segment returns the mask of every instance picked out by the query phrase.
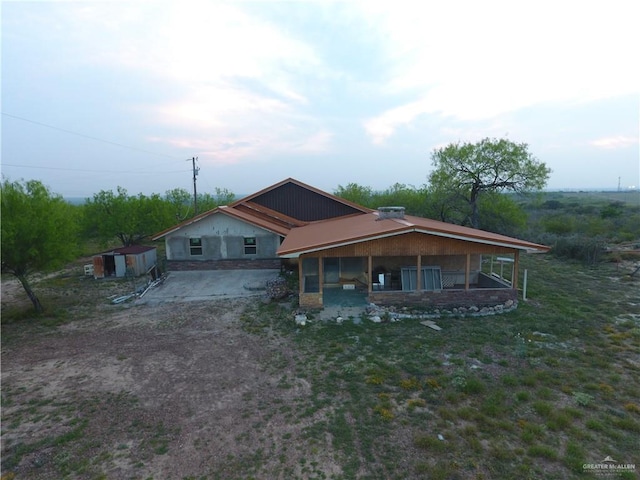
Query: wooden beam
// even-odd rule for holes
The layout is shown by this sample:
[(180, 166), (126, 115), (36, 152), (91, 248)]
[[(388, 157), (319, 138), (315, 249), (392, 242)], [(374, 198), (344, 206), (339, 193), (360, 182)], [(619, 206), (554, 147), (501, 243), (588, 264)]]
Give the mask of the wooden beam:
[(514, 259), (512, 275), (512, 288), (517, 290), (518, 288), (519, 265), (519, 255), (520, 253), (517, 249), (514, 254)]
[(372, 268), (372, 256), (368, 254), (368, 293), (371, 294), (372, 292), (373, 277)]
[(467, 252), (466, 256), (465, 275), (465, 290), (469, 290), (470, 284), (470, 276), (471, 258), (471, 254)]
[(417, 273), (416, 286), (416, 290), (418, 291), (422, 290), (422, 286), (421, 267), (421, 255), (417, 255)]

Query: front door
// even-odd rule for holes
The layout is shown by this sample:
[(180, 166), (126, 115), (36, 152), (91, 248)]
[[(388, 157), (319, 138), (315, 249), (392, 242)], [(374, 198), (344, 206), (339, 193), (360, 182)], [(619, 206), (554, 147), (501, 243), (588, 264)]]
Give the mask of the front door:
[(115, 265), (115, 273), (116, 277), (124, 277), (126, 274), (126, 256), (124, 255), (114, 255)]

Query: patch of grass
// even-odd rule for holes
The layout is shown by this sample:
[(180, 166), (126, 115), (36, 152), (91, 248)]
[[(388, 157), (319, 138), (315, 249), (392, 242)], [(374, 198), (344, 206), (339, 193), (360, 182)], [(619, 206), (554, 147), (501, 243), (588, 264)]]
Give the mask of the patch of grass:
[(422, 389), (422, 387), (421, 383), (418, 379), (414, 377), (409, 377), (411, 378), (407, 378), (400, 381), (400, 387), (405, 390), (418, 390)]
[(533, 445), (527, 449), (527, 453), (530, 457), (545, 458), (543, 459), (553, 460), (557, 459), (558, 455), (556, 450), (552, 447), (547, 445), (537, 444), (538, 445)]
[(413, 441), (414, 445), (419, 448), (431, 452), (442, 452), (446, 451), (448, 447), (446, 442), (436, 437), (438, 436), (424, 435), (417, 435)]
[(553, 410), (553, 405), (547, 402), (543, 401), (535, 401), (532, 406), (533, 410), (539, 415), (544, 418), (548, 418), (551, 414)]

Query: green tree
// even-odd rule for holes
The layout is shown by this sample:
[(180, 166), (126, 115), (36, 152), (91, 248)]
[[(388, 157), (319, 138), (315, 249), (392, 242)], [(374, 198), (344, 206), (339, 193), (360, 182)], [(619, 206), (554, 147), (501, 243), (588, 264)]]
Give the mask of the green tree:
[(184, 220), (193, 215), (192, 195), (187, 190), (180, 188), (176, 188), (171, 190), (166, 191), (164, 198), (165, 202), (167, 202), (167, 206), (177, 222)]
[[(551, 171), (544, 163), (538, 161), (528, 150), (528, 145), (515, 143), (505, 139), (492, 139), (486, 138), (477, 143), (456, 143), (433, 151), (432, 158), (434, 169), (429, 176), (430, 186), (433, 192), (440, 194), (442, 199), (441, 209), (441, 217), (448, 217), (455, 211), (457, 217), (463, 212), (465, 217), (463, 222), (480, 229), (480, 197), (490, 192), (502, 192), (506, 191), (521, 192), (541, 189), (545, 186)], [(448, 202), (452, 205), (451, 212), (446, 205)], [(461, 212), (461, 205), (465, 210)]]
[(334, 195), (362, 206), (370, 208), (375, 208), (374, 203), (374, 193), (371, 187), (359, 185), (355, 183), (350, 183), (345, 186), (339, 185), (337, 189), (334, 191)]
[(427, 211), (427, 195), (426, 188), (420, 188), (398, 183), (395, 184), (383, 191), (374, 195), (376, 207), (381, 206), (403, 206), (408, 214), (419, 216), (424, 216)]
[(42, 304), (30, 285), (29, 278), (33, 273), (54, 269), (72, 259), (78, 251), (76, 208), (64, 201), (61, 196), (53, 194), (40, 181), (12, 182), (5, 178), (1, 186), (1, 264), (2, 272), (14, 275), (20, 282), (37, 312), (43, 312)]
[(198, 213), (202, 213), (214, 209), (219, 206), (223, 205), (227, 205), (231, 203), (235, 200), (235, 194), (226, 188), (214, 187), (215, 194), (206, 193), (202, 194), (198, 194)]
[(117, 192), (101, 190), (85, 203), (84, 210), (84, 222), (86, 231), (104, 244), (108, 244), (117, 238), (123, 246), (138, 244), (151, 235), (176, 223), (176, 212), (170, 202), (164, 200), (158, 194), (129, 196), (125, 188), (117, 187)]
[(527, 215), (523, 208), (516, 202), (512, 195), (495, 192), (488, 192), (480, 198), (481, 223), (483, 229), (494, 232), (512, 236), (520, 234), (526, 226), (527, 220)]

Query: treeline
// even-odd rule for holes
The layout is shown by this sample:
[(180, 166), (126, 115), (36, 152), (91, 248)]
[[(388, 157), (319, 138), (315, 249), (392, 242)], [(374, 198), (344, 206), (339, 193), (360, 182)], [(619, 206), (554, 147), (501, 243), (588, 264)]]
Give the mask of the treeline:
[[(508, 193), (490, 192), (481, 197), (479, 204), (479, 224), (482, 229), (552, 246), (551, 253), (559, 257), (574, 259), (590, 264), (600, 261), (609, 246), (629, 242), (634, 249), (640, 249), (640, 191), (628, 192), (578, 192), (574, 193), (552, 192)], [(371, 208), (394, 205), (404, 206), (409, 214), (430, 218), (461, 225), (468, 225), (469, 205), (461, 198), (443, 196), (426, 185), (419, 187), (396, 184), (383, 191), (375, 191), (369, 187), (352, 183), (345, 186), (339, 186), (335, 193), (339, 196)]]
[(625, 254), (621, 251), (608, 254), (610, 248), (624, 244), (631, 250), (640, 250), (640, 191), (627, 192), (585, 192), (573, 193), (551, 192), (540, 194), (535, 201), (520, 202), (527, 217), (526, 228), (522, 230), (522, 235), (540, 243), (552, 246), (552, 253), (558, 257), (578, 260), (591, 265), (601, 261), (607, 253), (611, 260), (620, 260)]
[[(560, 197), (547, 197), (541, 193), (552, 171), (530, 153), (526, 144), (507, 140), (486, 138), (476, 143), (455, 143), (432, 151), (432, 169), (426, 184), (418, 187), (397, 183), (380, 192), (355, 183), (338, 186), (333, 194), (367, 207), (404, 206), (408, 214), (424, 217), (499, 233), (553, 246), (556, 254), (592, 263), (597, 261), (606, 242), (640, 241), (640, 201), (630, 203), (601, 199), (585, 203)], [(31, 273), (54, 268), (78, 256), (87, 247), (125, 246), (148, 242), (152, 235), (198, 214), (235, 201), (235, 195), (227, 189), (217, 188), (211, 193), (200, 194), (195, 203), (190, 193), (183, 189), (169, 190), (165, 194), (131, 195), (120, 186), (114, 191), (102, 190), (81, 205), (71, 205), (38, 181), (12, 181), (3, 178), (1, 236), (2, 272), (13, 274), (20, 280), (36, 309), (40, 308), (27, 280)]]
[(227, 189), (216, 188), (214, 194), (206, 193), (197, 195), (197, 203), (189, 192), (183, 189), (168, 190), (164, 195), (154, 194), (148, 196), (141, 194), (135, 196), (129, 195), (124, 188), (118, 187), (116, 191), (101, 191), (78, 207), (80, 224), (80, 230), (85, 238), (95, 240), (102, 245), (111, 244), (116, 238), (122, 246), (138, 244), (148, 240), (151, 235), (205, 211), (233, 202), (235, 195)]

